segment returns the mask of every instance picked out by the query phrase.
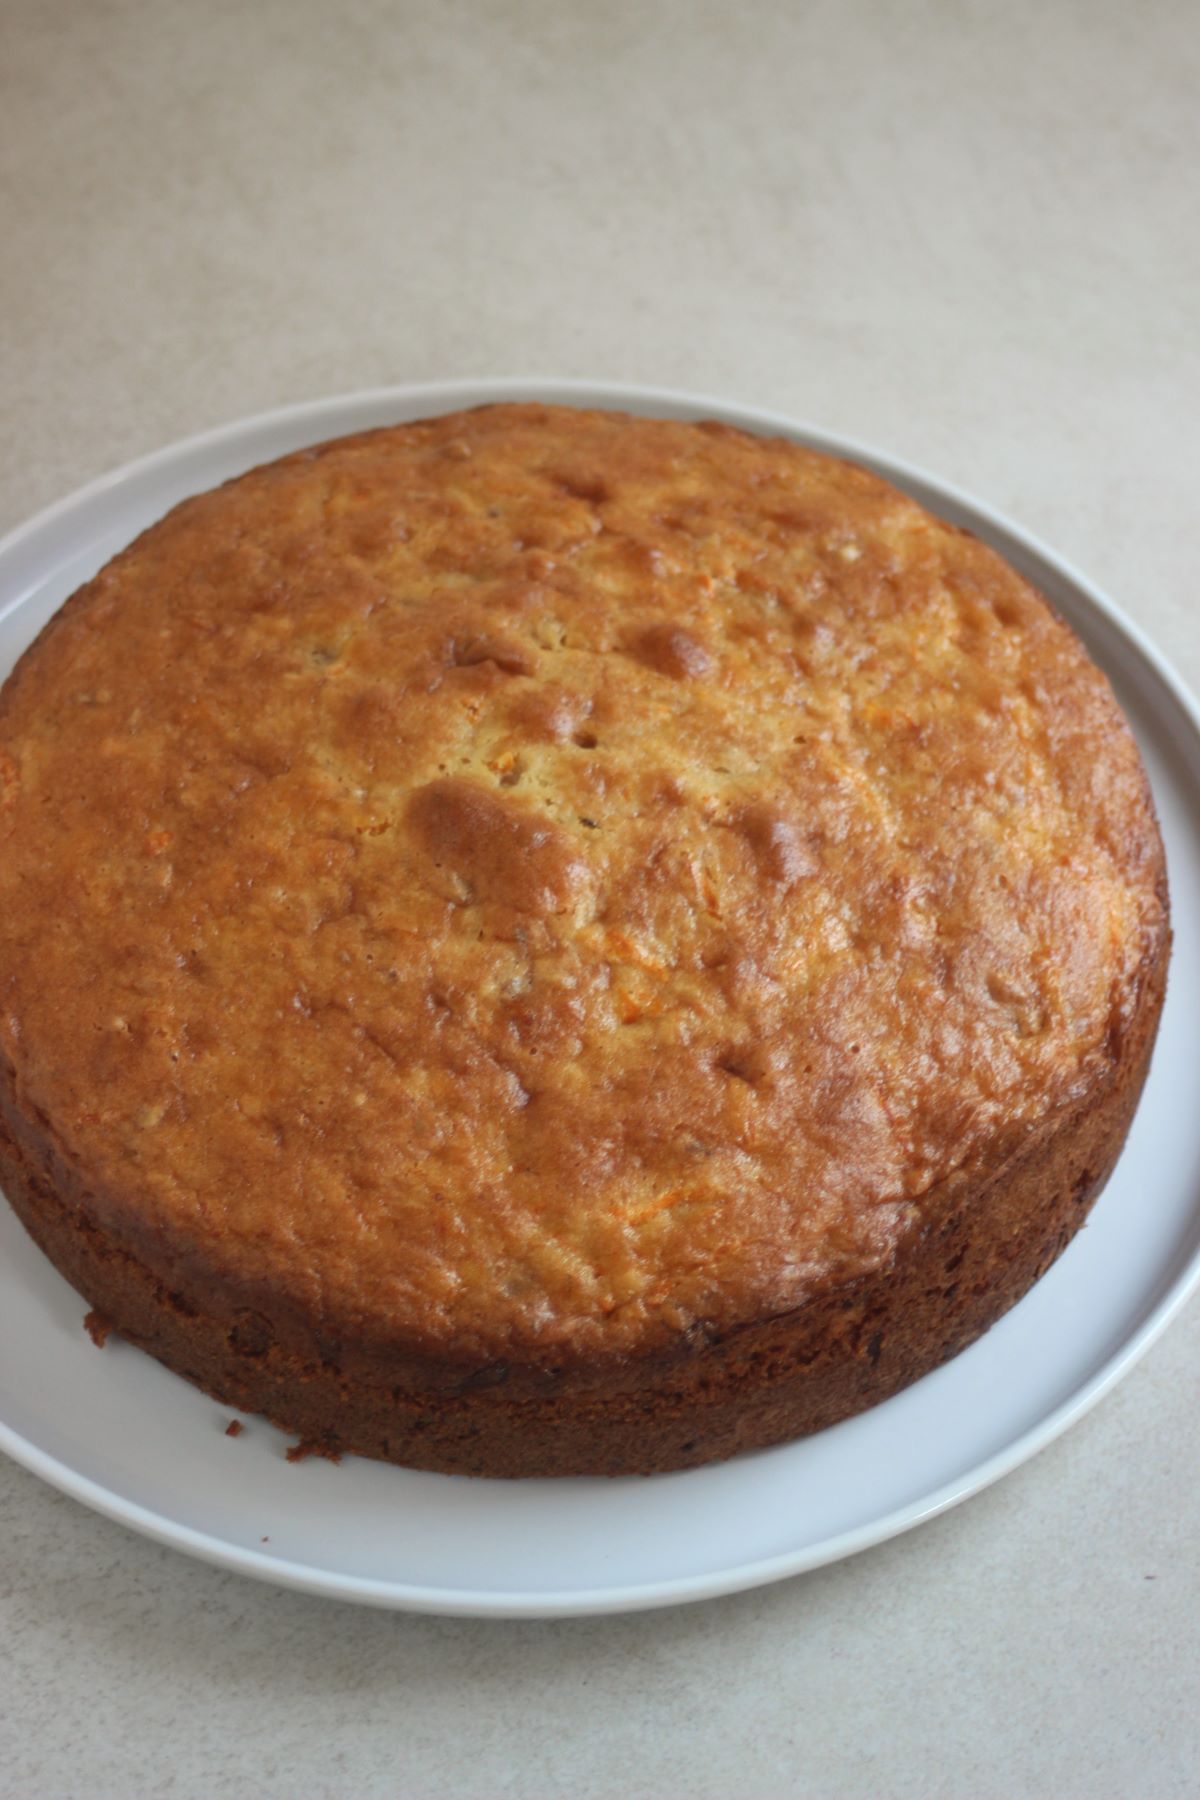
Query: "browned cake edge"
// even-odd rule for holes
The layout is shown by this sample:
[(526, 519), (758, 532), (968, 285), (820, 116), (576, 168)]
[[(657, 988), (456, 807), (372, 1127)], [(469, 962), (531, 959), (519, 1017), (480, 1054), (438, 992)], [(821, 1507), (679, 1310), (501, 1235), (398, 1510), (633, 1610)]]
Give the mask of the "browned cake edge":
[(114, 1329), (226, 1405), (265, 1416), (309, 1445), (441, 1472), (511, 1477), (665, 1472), (707, 1463), (818, 1431), (885, 1399), (960, 1352), (1021, 1298), (1071, 1241), (1112, 1171), (1131, 1123), (1149, 1066), (1165, 989), (1169, 942), (1165, 930), (1145, 962), (1121, 1032), (1112, 1034), (1108, 1071), (1077, 1107), (1043, 1124), (995, 1170), (960, 1175), (927, 1195), (920, 1222), (888, 1266), (821, 1294), (793, 1312), (731, 1331), (716, 1341), (692, 1337), (669, 1358), (629, 1359), (591, 1373), (491, 1369), (465, 1375), (453, 1386), (420, 1386), (411, 1363), (386, 1364), (361, 1355), (323, 1356), (315, 1329), (307, 1348), (238, 1310), (205, 1310), (175, 1284), (170, 1268), (156, 1270), (108, 1240), (94, 1224), (88, 1195), (53, 1154), (48, 1135), (15, 1112), (11, 1070), (0, 1068), (0, 1184), (30, 1234), (60, 1272)]

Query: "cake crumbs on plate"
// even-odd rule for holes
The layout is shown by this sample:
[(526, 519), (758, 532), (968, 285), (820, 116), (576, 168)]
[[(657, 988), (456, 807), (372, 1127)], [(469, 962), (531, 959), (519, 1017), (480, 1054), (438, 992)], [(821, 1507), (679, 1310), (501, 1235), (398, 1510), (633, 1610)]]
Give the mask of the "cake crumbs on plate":
[(113, 1329), (112, 1321), (99, 1310), (92, 1309), (85, 1316), (83, 1322), (84, 1328), (97, 1348), (104, 1348)]
[(314, 1456), (339, 1465), (342, 1459), (340, 1451), (326, 1444), (316, 1441), (303, 1439), (286, 1450), (286, 1459), (291, 1463), (298, 1463)]

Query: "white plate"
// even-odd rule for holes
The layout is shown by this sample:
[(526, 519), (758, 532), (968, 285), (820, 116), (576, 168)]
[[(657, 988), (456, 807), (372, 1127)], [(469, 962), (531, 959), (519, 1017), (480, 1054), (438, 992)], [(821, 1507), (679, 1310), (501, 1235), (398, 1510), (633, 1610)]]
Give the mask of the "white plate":
[(287, 1464), (281, 1435), (256, 1419), (236, 1441), (222, 1435), (230, 1414), (117, 1339), (98, 1355), (81, 1331), (82, 1302), (32, 1247), (7, 1207), (0, 1209), (0, 1448), (77, 1499), (148, 1535), (225, 1566), (304, 1589), (384, 1606), (473, 1615), (559, 1615), (634, 1609), (703, 1598), (788, 1576), (863, 1549), (941, 1512), (1020, 1464), (1076, 1420), (1130, 1368), (1200, 1282), (1200, 1125), (1193, 1089), (1200, 1048), (1200, 717), (1194, 703), (1151, 646), (1083, 577), (994, 513), (904, 464), (782, 419), (670, 393), (581, 384), (518, 382), (392, 389), (291, 408), (190, 440), (113, 474), (54, 507), (0, 544), (0, 676), (68, 593), (175, 501), (257, 463), (326, 436), (500, 398), (558, 400), (685, 417), (703, 416), (788, 435), (874, 466), (941, 515), (990, 539), (1071, 620), (1114, 681), (1146, 754), (1168, 847), (1176, 937), (1169, 992), (1154, 1069), (1123, 1159), (1085, 1230), (1037, 1287), (976, 1346), (896, 1398), (815, 1438), (710, 1469), (648, 1479), (500, 1483), (414, 1473), (365, 1462)]

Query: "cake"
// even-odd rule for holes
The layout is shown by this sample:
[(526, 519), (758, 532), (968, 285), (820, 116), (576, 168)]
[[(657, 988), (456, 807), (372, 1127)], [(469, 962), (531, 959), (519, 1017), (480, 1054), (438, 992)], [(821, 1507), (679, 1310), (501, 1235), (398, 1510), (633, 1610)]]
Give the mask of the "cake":
[(859, 466), (724, 426), (512, 403), (396, 426), (306, 449), (181, 504), (106, 567), (52, 618), (0, 692), (0, 1184), (35, 1241), (110, 1328), (219, 1400), (276, 1422), (309, 1450), (489, 1476), (649, 1473), (691, 1466), (813, 1432), (883, 1399), (960, 1351), (1016, 1302), (1070, 1241), (1113, 1167), (1143, 1086), (1163, 996), (1169, 939), (1163, 850), (1138, 750), (1105, 680), (1048, 605), (991, 550)]

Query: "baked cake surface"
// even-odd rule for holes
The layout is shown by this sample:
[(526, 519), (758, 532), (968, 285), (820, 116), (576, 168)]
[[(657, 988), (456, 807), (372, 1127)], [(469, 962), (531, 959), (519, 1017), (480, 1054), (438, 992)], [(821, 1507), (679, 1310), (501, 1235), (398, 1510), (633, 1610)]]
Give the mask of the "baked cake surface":
[(1117, 1154), (1146, 1069), (1162, 994), (1168, 942), (1163, 855), (1141, 762), (1108, 686), (1069, 631), (998, 556), (858, 467), (724, 427), (508, 404), (345, 439), (280, 461), (178, 507), (77, 594), (43, 632), (0, 694), (0, 1180), (54, 1261), (119, 1329), (228, 1402), (262, 1410), (314, 1442), (437, 1468), (508, 1474), (672, 1468), (817, 1427), (881, 1397), (958, 1349), (1018, 1297), (1074, 1231)]

